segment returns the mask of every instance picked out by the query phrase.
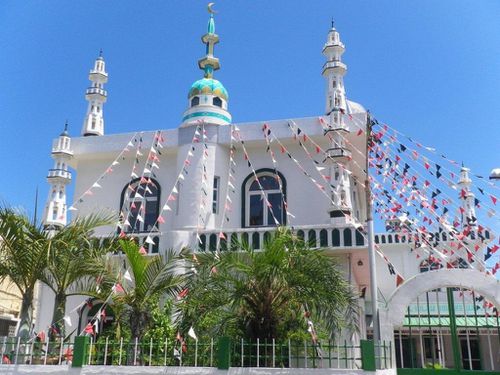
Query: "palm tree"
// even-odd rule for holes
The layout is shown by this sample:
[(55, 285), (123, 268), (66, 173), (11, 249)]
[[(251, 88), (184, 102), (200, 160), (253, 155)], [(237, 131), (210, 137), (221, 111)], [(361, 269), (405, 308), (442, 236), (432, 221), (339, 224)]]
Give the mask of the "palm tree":
[(132, 240), (120, 240), (119, 244), (124, 256), (124, 263), (111, 259), (114, 265), (114, 275), (120, 274), (119, 282), (121, 287), (115, 289), (113, 296), (113, 306), (117, 306), (121, 314), (121, 319), (128, 322), (132, 336), (140, 342), (152, 319), (151, 312), (153, 306), (157, 304), (159, 299), (166, 296), (173, 298), (183, 289), (187, 275), (183, 259), (186, 255), (186, 249), (177, 253), (172, 250), (165, 251), (162, 255), (150, 256), (144, 256), (139, 251), (139, 246)]
[(95, 295), (95, 280), (102, 272), (106, 254), (116, 250), (117, 242), (110, 236), (105, 239), (99, 239), (94, 236), (95, 228), (113, 223), (113, 219), (110, 215), (93, 214), (77, 218), (69, 224), (45, 237), (45, 245), (48, 250), (48, 259), (42, 280), (55, 294), (52, 325), (64, 336), (64, 326), (63, 318), (65, 314), (67, 297), (75, 295)]
[(19, 318), (20, 320), (18, 335), (25, 338), (30, 335), (32, 328), (32, 311), (34, 295), (37, 282), (43, 278), (43, 273), (46, 267), (48, 259), (48, 248), (41, 245), (45, 239), (45, 235), (42, 227), (35, 224), (24, 214), (7, 207), (2, 206), (0, 209), (0, 279), (7, 279), (18, 288), (22, 296), (21, 310)]
[(183, 328), (208, 320), (215, 330), (211, 333), (236, 334), (249, 339), (285, 339), (292, 332), (305, 331), (307, 322), (304, 316), (321, 324), (332, 336), (341, 328), (355, 323), (356, 302), (350, 287), (333, 259), (320, 250), (312, 250), (301, 240), (296, 237), (288, 230), (281, 228), (265, 243), (263, 251), (256, 251), (240, 244), (242, 250), (224, 252), (217, 254), (205, 254), (197, 256), (197, 273), (188, 285), (189, 291), (182, 308), (184, 313)]

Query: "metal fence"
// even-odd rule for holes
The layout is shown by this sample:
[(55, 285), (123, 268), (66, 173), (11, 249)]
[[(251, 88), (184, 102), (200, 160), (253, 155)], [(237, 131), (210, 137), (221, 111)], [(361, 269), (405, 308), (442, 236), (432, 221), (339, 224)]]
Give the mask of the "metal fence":
[(88, 366), (100, 365), (109, 366), (159, 366), (220, 367), (218, 366), (239, 367), (289, 368), (317, 368), (360, 369), (365, 368), (370, 360), (376, 368), (390, 368), (392, 363), (391, 357), (392, 351), (391, 343), (382, 342), (376, 345), (372, 343), (369, 350), (363, 349), (363, 345), (353, 345), (345, 341), (318, 341), (314, 343), (309, 341), (295, 341), (255, 340), (235, 339), (231, 340), (227, 338), (202, 340), (187, 340), (182, 343), (174, 339), (138, 341), (140, 340), (112, 340), (108, 338), (100, 338), (97, 342), (87, 337), (84, 346), (59, 340), (24, 340), (4, 337), (0, 342), (1, 364), (54, 365), (65, 365), (73, 363), (73, 356), (81, 365)]
[(19, 337), (3, 337), (0, 348), (0, 364), (18, 364), (41, 365), (58, 365), (71, 363), (73, 356), (73, 343), (59, 340), (50, 341), (48, 338), (43, 341), (37, 338), (29, 340), (23, 340)]
[(151, 340), (139, 342), (138, 340), (126, 341), (122, 339), (118, 341), (110, 340), (107, 338), (96, 343), (91, 340), (88, 352), (88, 357), (85, 362), (88, 365), (118, 365), (171, 366), (216, 367), (217, 342), (212, 339), (208, 341), (192, 341), (181, 344), (178, 340), (167, 339), (159, 341)]
[(330, 368), (353, 369), (361, 368), (361, 347), (358, 345), (350, 345), (345, 341), (342, 343), (329, 341), (312, 343), (307, 341), (300, 342), (288, 340), (287, 342), (277, 342), (274, 340), (266, 340), (246, 341), (242, 339), (232, 344), (231, 363), (233, 367), (257, 367), (280, 368)]

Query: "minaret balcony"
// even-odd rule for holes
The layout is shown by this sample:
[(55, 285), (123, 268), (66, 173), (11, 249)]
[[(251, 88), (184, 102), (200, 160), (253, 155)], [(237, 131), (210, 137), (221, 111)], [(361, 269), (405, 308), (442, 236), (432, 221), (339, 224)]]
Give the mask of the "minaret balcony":
[(60, 179), (71, 180), (72, 176), (71, 177), (71, 172), (68, 171), (63, 169), (49, 169), (48, 176), (47, 174), (47, 179)]
[(107, 97), (107, 91), (101, 88), (97, 87), (88, 87), (86, 91), (86, 95), (100, 95), (106, 97)]
[(100, 70), (90, 70), (89, 74), (98, 74), (103, 76), (108, 77), (108, 73), (104, 71)]
[(345, 127), (328, 127), (328, 128), (324, 130), (324, 135), (328, 134), (329, 133), (343, 133), (342, 135), (344, 136), (351, 132)]
[(340, 43), (325, 44), (323, 48), (322, 53), (326, 55), (332, 52), (341, 54), (345, 51), (345, 47), (343, 43), (339, 42)]
[(60, 147), (56, 146), (57, 147), (53, 147), (51, 153), (54, 154), (64, 154), (69, 156), (73, 156), (73, 151), (67, 148)]
[(340, 161), (346, 161), (352, 159), (352, 155), (351, 151), (345, 148), (341, 147), (337, 147), (335, 148), (330, 148), (325, 151), (326, 160), (331, 159), (329, 160)]
[(327, 61), (323, 66), (323, 74), (324, 74), (332, 69), (334, 73), (344, 75), (347, 70), (347, 65), (340, 61)]

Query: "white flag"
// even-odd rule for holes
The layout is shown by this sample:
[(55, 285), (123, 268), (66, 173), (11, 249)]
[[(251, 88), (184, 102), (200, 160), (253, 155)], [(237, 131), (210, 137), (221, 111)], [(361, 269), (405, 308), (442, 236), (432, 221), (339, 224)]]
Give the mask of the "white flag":
[(97, 188), (101, 188), (101, 185), (96, 182), (92, 185), (92, 187)]
[(72, 325), (71, 319), (70, 316), (66, 316), (63, 318), (66, 324), (71, 327)]
[(132, 278), (129, 271), (127, 269), (123, 276), (124, 278), (125, 279), (131, 282), (132, 282)]
[(149, 244), (155, 245), (154, 241), (153, 240), (150, 236), (147, 236), (146, 240), (144, 241)]
[(188, 332), (188, 335), (193, 338), (193, 339), (197, 341), (198, 340), (194, 330), (192, 326), (191, 326)]

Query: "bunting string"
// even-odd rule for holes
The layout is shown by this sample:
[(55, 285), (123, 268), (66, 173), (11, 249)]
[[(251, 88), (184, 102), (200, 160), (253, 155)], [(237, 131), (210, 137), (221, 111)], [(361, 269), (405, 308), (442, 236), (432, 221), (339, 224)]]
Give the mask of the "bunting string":
[(119, 159), (125, 159), (124, 154), (129, 153), (129, 148), (128, 148), (132, 141), (136, 137), (138, 133), (136, 131), (127, 144), (120, 152), (118, 155), (106, 169), (99, 176), (89, 188), (85, 190), (85, 192), (80, 195), (68, 209), (68, 211), (74, 211), (79, 210), (74, 206), (76, 206), (83, 202), (85, 196), (92, 195), (92, 189), (98, 188), (102, 188), (101, 184), (108, 174), (112, 173), (114, 167), (120, 164)]
[[(468, 248), (466, 243), (462, 240), (459, 240), (460, 244), (460, 246), (463, 246), (466, 250), (467, 248), (468, 259), (470, 260), (473, 258), (477, 258), (472, 251)], [(426, 233), (420, 229), (416, 228), (418, 230), (424, 239), (426, 235), (427, 236), (433, 235), (434, 234), (429, 231)], [(365, 155), (359, 151), (356, 147), (345, 138), (345, 140), (354, 150), (362, 155)], [(421, 215), (425, 214), (425, 213), (417, 208), (417, 213), (420, 213)], [(393, 200), (392, 196), (389, 196), (387, 193), (387, 197), (392, 199)], [(432, 211), (431, 215), (436, 215), (436, 213)], [(482, 260), (480, 259), (478, 263), (481, 264)], [(478, 250), (477, 245), (476, 246), (475, 250), (477, 251)], [(381, 185), (379, 185), (375, 184), (376, 187)], [(369, 164), (373, 166), (373, 163)], [(449, 250), (452, 252), (453, 254), (453, 250)], [(442, 223), (442, 219), (440, 222)], [(444, 257), (442, 254), (441, 255)]]

